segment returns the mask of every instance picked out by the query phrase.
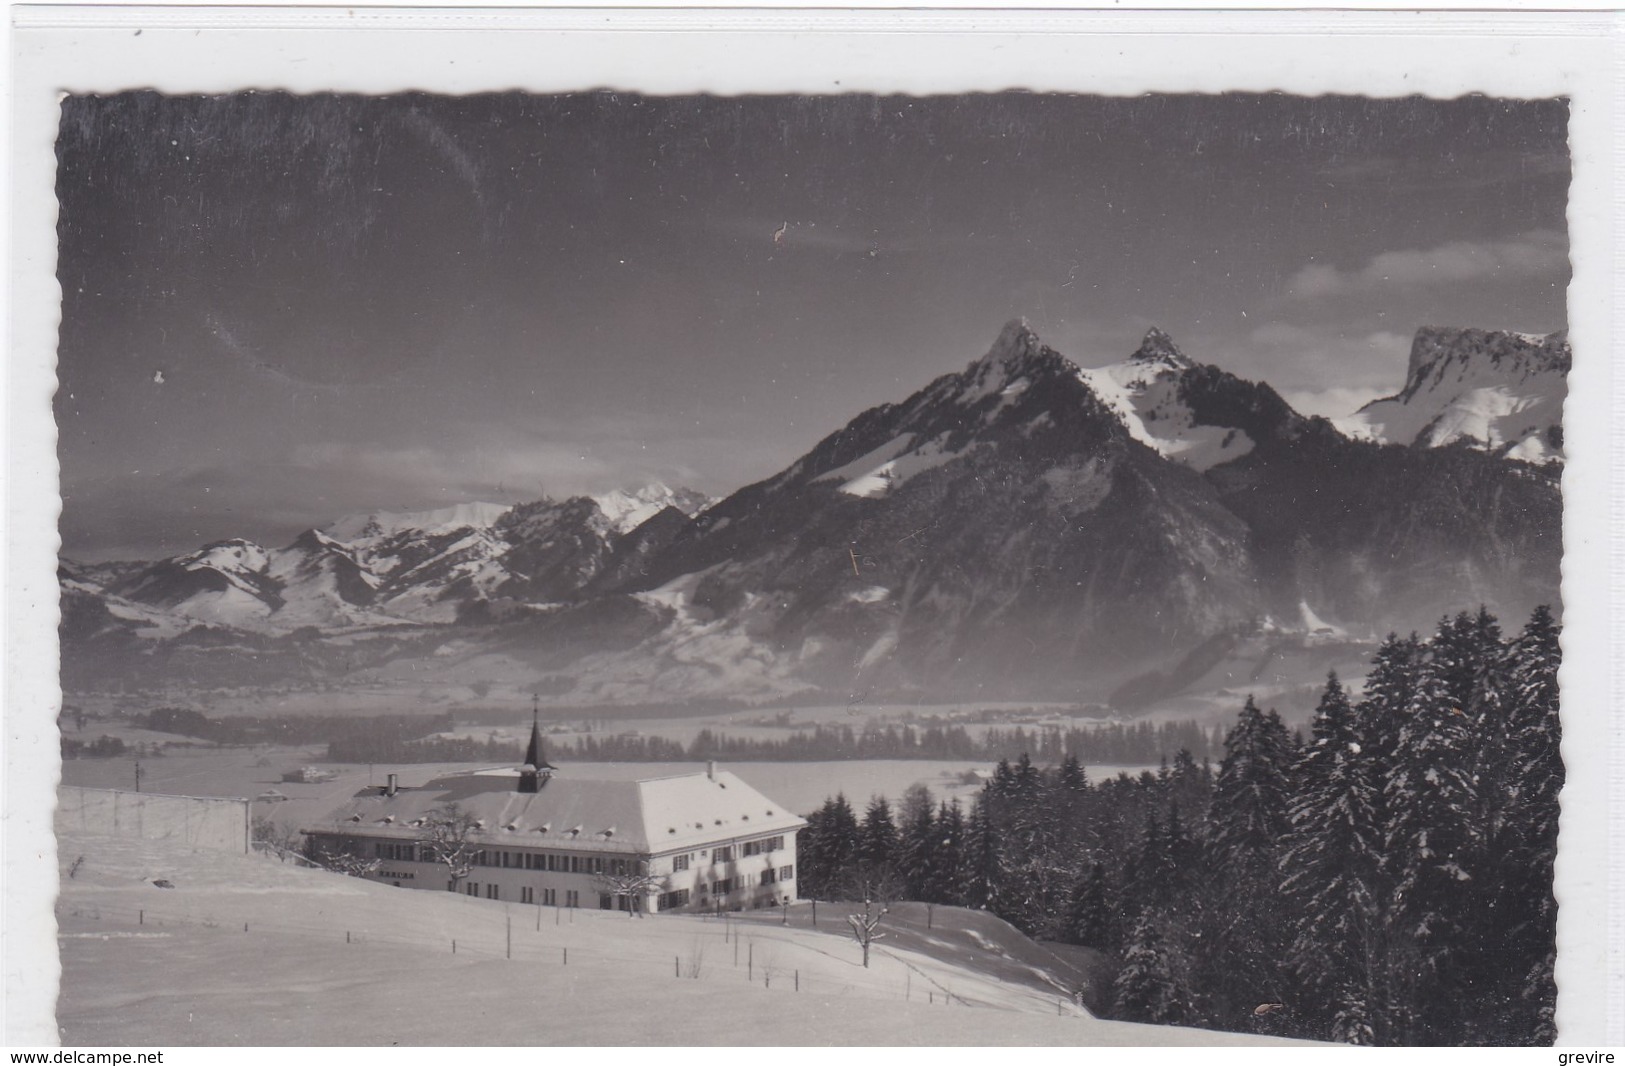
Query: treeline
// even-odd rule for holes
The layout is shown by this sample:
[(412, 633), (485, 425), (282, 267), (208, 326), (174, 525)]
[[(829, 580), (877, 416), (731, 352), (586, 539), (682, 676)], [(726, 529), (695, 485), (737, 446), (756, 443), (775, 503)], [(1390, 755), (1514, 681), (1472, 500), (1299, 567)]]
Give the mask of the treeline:
[(361, 745), (370, 737), (379, 737), (383, 742), (409, 741), (454, 728), (454, 720), (448, 715), (383, 715), (361, 716), (314, 715), (210, 717), (192, 709), (165, 707), (132, 718), (132, 723), (142, 728), (200, 739), (227, 746), (236, 746), (260, 743), (285, 745), (316, 744)]
[(1558, 626), (1542, 607), (1515, 638), (1505, 640), (1488, 612), (1445, 619), (1431, 639), (1389, 637), (1376, 653), (1360, 700), (1352, 703), (1335, 674), (1328, 679), (1306, 743), (1298, 743), (1275, 714), (1248, 700), (1226, 738), (1217, 772), (1183, 752), (1157, 773), (1090, 782), (1074, 757), (1044, 770), (1025, 757), (1001, 765), (968, 811), (915, 788), (895, 812), (883, 797), (870, 802), (861, 819), (842, 796), (826, 801), (798, 842), (802, 893), (836, 899), (867, 893), (989, 909), (1034, 936), (1093, 946), (1116, 960), (1116, 977), (1096, 1003), (1114, 1018), (1387, 1045), (1539, 1045), (1553, 1042), (1557, 798), (1564, 776), (1558, 748)]
[(704, 729), (686, 746), (668, 738), (636, 736), (586, 736), (553, 748), (560, 756), (586, 761), (696, 761), (721, 758), (736, 761), (818, 761), (852, 759), (913, 759), (991, 761), (1034, 752), (1037, 759), (1057, 761), (1069, 757), (1081, 763), (1152, 764), (1178, 750), (1194, 751), (1204, 758), (1220, 746), (1220, 730), (1210, 734), (1194, 721), (1163, 723), (1109, 724), (1091, 728), (989, 729), (977, 737), (961, 726), (869, 726), (858, 732), (849, 725), (822, 725), (781, 738), (739, 737)]
[(492, 738), (423, 736), (422, 725), (398, 729), (384, 728), (376, 732), (352, 736), (329, 743), (326, 758), (330, 762), (409, 764), (414, 763), (455, 762), (517, 763), (523, 759), (523, 752), (516, 752), (516, 746), (510, 739)]
[(108, 735), (102, 735), (94, 740), (84, 741), (65, 737), (61, 737), (61, 758), (66, 759), (93, 758), (117, 758), (129, 753), (130, 749), (122, 739)]
[[(813, 761), (866, 759), (915, 759), (992, 761), (1034, 751), (1040, 759), (1072, 758), (1081, 763), (1152, 764), (1179, 750), (1194, 751), (1204, 758), (1221, 748), (1222, 731), (1207, 732), (1196, 722), (1109, 724), (1091, 728), (989, 729), (977, 737), (961, 726), (869, 726), (859, 732), (848, 725), (822, 725), (781, 738), (740, 737), (705, 729), (688, 744), (661, 736), (592, 734), (549, 744), (549, 757), (558, 761), (609, 762), (730, 760), (735, 761)], [(523, 757), (522, 747), (509, 740), (424, 737), (423, 719), (408, 719), (399, 729), (384, 721), (372, 733), (358, 733), (328, 746), (330, 761), (365, 762), (517, 761)]]

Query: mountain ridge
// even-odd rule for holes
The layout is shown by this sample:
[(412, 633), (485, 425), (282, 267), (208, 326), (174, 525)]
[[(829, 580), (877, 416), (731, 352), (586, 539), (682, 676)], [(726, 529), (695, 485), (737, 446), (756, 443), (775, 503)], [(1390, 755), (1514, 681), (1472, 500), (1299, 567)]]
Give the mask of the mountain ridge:
[[(345, 519), (323, 528), (355, 534), (347, 541), (313, 529), (283, 550), (230, 541), (118, 575), (103, 589), (91, 568), (64, 566), (65, 640), (82, 638), (128, 664), (128, 649), (179, 639), (163, 613), (188, 604), (192, 624), (232, 626), (273, 641), (297, 626), (346, 650), (273, 646), (296, 677), (328, 677), (339, 660), (373, 678), (393, 678), (419, 660), (450, 683), (473, 683), (490, 670), (582, 703), (690, 696), (772, 698), (817, 691), (845, 698), (929, 693), (1056, 694), (1083, 684), (1113, 685), (1152, 663), (1173, 664), (1216, 634), (1312, 618), (1326, 631), (1372, 634), (1432, 624), (1440, 612), (1487, 603), (1511, 615), (1556, 599), (1561, 507), (1552, 465), (1449, 442), (1382, 443), (1297, 412), (1271, 387), (1191, 359), (1155, 327), (1125, 361), (1087, 370), (1045, 344), (1023, 319), (1008, 322), (985, 354), (900, 400), (866, 409), (777, 473), (715, 501), (663, 487), (621, 493), (606, 504), (588, 497)], [(1449, 350), (1447, 331), (1433, 330), (1416, 347), (1433, 354), (1416, 366), (1512, 366), (1480, 332), (1465, 331), (1466, 357)], [(1525, 362), (1545, 388), (1559, 364)]]

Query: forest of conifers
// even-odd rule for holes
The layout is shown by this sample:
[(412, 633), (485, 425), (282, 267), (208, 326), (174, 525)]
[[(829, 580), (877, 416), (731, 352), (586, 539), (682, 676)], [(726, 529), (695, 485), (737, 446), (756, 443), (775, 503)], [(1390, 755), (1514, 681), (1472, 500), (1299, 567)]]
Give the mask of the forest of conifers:
[(1376, 654), (1357, 700), (1331, 675), (1303, 745), (1249, 697), (1227, 737), (1218, 771), (1183, 752), (1158, 772), (1091, 782), (1075, 757), (1042, 768), (1025, 755), (1001, 765), (967, 811), (912, 788), (896, 808), (877, 796), (860, 817), (843, 796), (827, 800), (799, 837), (800, 894), (829, 900), (874, 896), (985, 908), (1035, 937), (1090, 946), (1112, 960), (1110, 983), (1089, 997), (1097, 1009), (1115, 1018), (1383, 1045), (1548, 1044), (1554, 1040), (1555, 903), (1553, 885), (1562, 766), (1558, 712), (1559, 627), (1544, 606), (1510, 639), (1486, 610), (1445, 619), (1429, 639), (1388, 637)]

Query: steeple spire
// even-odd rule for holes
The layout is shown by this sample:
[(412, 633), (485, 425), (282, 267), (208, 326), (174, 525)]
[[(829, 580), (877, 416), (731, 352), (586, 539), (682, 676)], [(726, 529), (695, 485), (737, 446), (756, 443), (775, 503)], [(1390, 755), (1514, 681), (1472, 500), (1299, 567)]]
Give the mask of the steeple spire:
[(555, 768), (545, 760), (542, 748), (542, 739), (539, 726), (539, 696), (533, 694), (533, 716), (532, 731), (525, 758), (525, 762), (520, 771), (519, 791), (523, 793), (533, 793), (539, 791), (542, 782)]

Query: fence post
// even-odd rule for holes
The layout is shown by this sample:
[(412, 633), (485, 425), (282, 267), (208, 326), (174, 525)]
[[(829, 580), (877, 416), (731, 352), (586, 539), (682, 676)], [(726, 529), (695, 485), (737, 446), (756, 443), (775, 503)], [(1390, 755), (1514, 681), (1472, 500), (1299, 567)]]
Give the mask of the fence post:
[(564, 947), (562, 950), (563, 954), (563, 965), (568, 966), (568, 948)]
[(452, 939), (451, 943), (452, 949), (452, 954), (456, 955), (456, 940)]
[(346, 943), (348, 944), (352, 943), (350, 931), (346, 930)]
[(680, 956), (674, 956), (674, 977), (680, 978)]
[(799, 969), (795, 969), (795, 991), (799, 992)]
[(511, 915), (508, 915), (506, 925), (506, 955), (507, 959), (511, 960), (512, 954)]
[(138, 925), (144, 925), (144, 908), (138, 912)]

